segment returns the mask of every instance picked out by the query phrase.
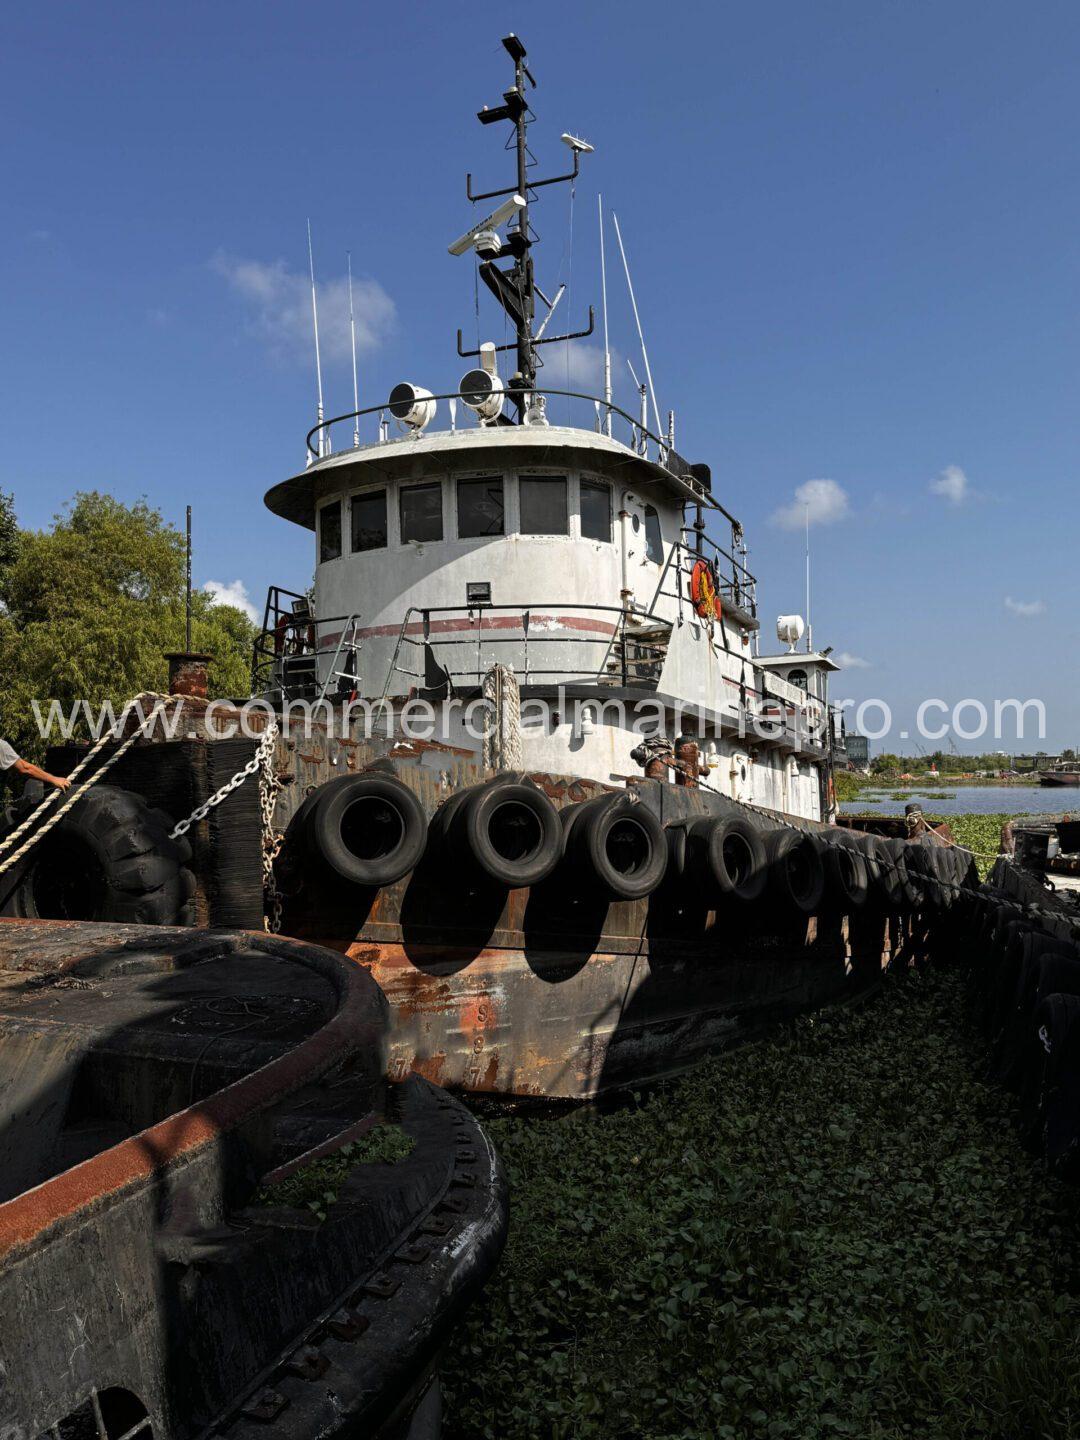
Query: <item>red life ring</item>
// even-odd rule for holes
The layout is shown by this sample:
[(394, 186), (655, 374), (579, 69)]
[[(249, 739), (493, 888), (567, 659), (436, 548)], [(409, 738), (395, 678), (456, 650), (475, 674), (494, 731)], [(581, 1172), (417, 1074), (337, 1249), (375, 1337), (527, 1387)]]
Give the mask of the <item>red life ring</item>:
[(719, 619), (721, 614), (721, 606), (715, 569), (709, 560), (699, 558), (694, 563), (690, 578), (690, 599), (696, 614), (703, 619)]

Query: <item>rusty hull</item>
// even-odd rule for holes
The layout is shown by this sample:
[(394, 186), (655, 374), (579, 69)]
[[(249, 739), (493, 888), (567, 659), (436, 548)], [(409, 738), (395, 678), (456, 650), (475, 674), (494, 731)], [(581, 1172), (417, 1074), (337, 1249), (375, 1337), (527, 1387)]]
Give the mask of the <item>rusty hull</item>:
[[(856, 996), (875, 984), (901, 937), (884, 919), (834, 922), (820, 930), (816, 922), (788, 922), (763, 911), (747, 916), (708, 910), (670, 885), (643, 902), (608, 902), (570, 890), (563, 874), (530, 890), (491, 891), (455, 868), (453, 857), (430, 853), (404, 881), (375, 892), (340, 889), (310, 874), (286, 904), (284, 929), (349, 954), (371, 972), (391, 1004), (390, 1075), (414, 1072), (450, 1088), (501, 1096), (580, 1100), (683, 1070), (708, 1052), (743, 1042), (796, 1013)], [(396, 746), (368, 764), (389, 769), (414, 789), (429, 816), (455, 790), (486, 778), (471, 759), (436, 748)], [(644, 778), (635, 785), (641, 800), (665, 825), (704, 814), (733, 814), (766, 828), (772, 822), (713, 792)], [(588, 799), (608, 787), (567, 776), (530, 775), (558, 807)], [(300, 796), (322, 779), (335, 742), (310, 742), (296, 757)]]

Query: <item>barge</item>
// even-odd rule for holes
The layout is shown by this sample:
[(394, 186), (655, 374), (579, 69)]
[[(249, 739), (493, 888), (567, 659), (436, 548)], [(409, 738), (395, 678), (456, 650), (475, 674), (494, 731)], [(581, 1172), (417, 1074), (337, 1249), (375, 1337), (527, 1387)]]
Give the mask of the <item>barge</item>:
[[(361, 1434), (388, 1440), (433, 1440), (439, 1433), (438, 1353), (455, 1319), (495, 1265), (505, 1237), (508, 1198), (497, 1158), (477, 1121), (456, 1100), (417, 1077), (395, 1086), (385, 1080), (386, 1003), (366, 971), (331, 953), (279, 937), (117, 924), (62, 923), (0, 920), (0, 1315), (0, 1426), (11, 1436), (243, 1440), (274, 1435), (299, 1440)], [(397, 1141), (396, 1163), (365, 1158), (384, 1135)]]

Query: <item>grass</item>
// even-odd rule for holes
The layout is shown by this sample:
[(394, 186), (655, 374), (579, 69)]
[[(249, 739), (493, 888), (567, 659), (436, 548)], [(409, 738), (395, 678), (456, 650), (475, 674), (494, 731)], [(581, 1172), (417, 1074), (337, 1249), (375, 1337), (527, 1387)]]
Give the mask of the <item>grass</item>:
[[(588, 1440), (688, 1440), (692, 1437), (894, 1440), (1041, 1440), (1080, 1434), (1080, 1257), (1075, 1194), (1045, 1177), (1018, 1146), (1006, 1098), (979, 1081), (979, 1053), (964, 1020), (961, 979), (941, 971), (887, 981), (879, 998), (864, 1006), (806, 1018), (770, 1042), (723, 1057), (613, 1114), (581, 1109), (561, 1119), (506, 1117), (487, 1122), (510, 1173), (513, 1192), (512, 1236), (500, 1270), (457, 1334), (443, 1368), (448, 1394), (447, 1440)], [(995, 817), (974, 817), (964, 836), (981, 834)]]
[(348, 1142), (326, 1157), (313, 1161), (277, 1183), (260, 1190), (252, 1203), (262, 1206), (283, 1206), (311, 1210), (320, 1221), (325, 1220), (328, 1209), (336, 1200), (341, 1186), (359, 1164), (394, 1163), (407, 1157), (412, 1152), (415, 1142), (398, 1127), (379, 1123), (355, 1141)]

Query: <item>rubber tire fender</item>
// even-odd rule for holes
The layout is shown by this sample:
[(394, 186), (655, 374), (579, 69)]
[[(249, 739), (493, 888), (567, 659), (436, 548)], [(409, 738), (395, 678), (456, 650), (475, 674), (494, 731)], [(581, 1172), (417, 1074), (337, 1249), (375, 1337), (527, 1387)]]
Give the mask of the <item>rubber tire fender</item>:
[[(324, 784), (311, 798), (313, 803), (306, 820), (305, 843), (312, 858), (327, 865), (340, 879), (366, 887), (383, 887), (401, 880), (418, 864), (427, 843), (428, 820), (416, 794), (396, 776), (370, 772), (338, 777)], [(360, 853), (346, 839), (350, 813), (358, 806), (369, 807), (371, 813), (363, 834), (373, 840), (370, 854)], [(378, 827), (385, 827), (384, 844), (380, 849)]]
[(825, 890), (825, 877), (822, 853), (825, 847), (816, 844), (809, 833), (794, 829), (778, 828), (767, 832), (764, 840), (768, 871), (768, 888), (773, 897), (788, 909), (803, 915), (815, 914), (820, 908)]
[[(659, 887), (666, 875), (669, 859), (669, 841), (659, 820), (648, 807), (629, 792), (602, 795), (564, 808), (560, 813), (567, 863), (584, 868), (592, 882), (611, 899), (630, 901), (644, 899)], [(630, 840), (636, 843), (639, 851), (632, 868), (624, 869), (617, 862), (617, 847)]]
[[(530, 780), (499, 777), (465, 792), (446, 821), (448, 839), (461, 843), (472, 864), (490, 880), (508, 889), (531, 887), (546, 879), (558, 865), (563, 855), (563, 832), (558, 812), (549, 797)], [(517, 811), (516, 823), (522, 832), (532, 823), (535, 839), (520, 855), (506, 855), (493, 839), (493, 825), (500, 812), (511, 808)]]
[[(86, 920), (139, 923), (160, 926), (194, 923), (194, 906), (189, 902), (195, 888), (194, 876), (183, 866), (191, 851), (186, 841), (169, 838), (174, 821), (162, 811), (152, 809), (141, 795), (116, 786), (100, 784), (87, 791), (31, 855), (30, 865), (16, 895), (16, 910), (28, 918)], [(101, 884), (92, 913), (57, 914), (49, 904), (41, 905), (34, 879), (39, 865), (49, 866), (51, 848), (73, 843), (88, 851), (101, 874)]]
[(865, 906), (869, 895), (869, 882), (866, 858), (860, 849), (850, 844), (836, 843), (823, 845), (826, 894), (842, 914), (848, 914)]
[(758, 901), (764, 895), (768, 881), (768, 866), (761, 830), (742, 818), (709, 817), (694, 822), (689, 829), (690, 861), (693, 871), (713, 890), (723, 897), (749, 904)]
[(887, 838), (882, 841), (884, 852), (884, 874), (888, 877), (889, 903), (892, 908), (918, 909), (922, 894), (908, 872), (907, 861), (908, 844), (900, 839)]

